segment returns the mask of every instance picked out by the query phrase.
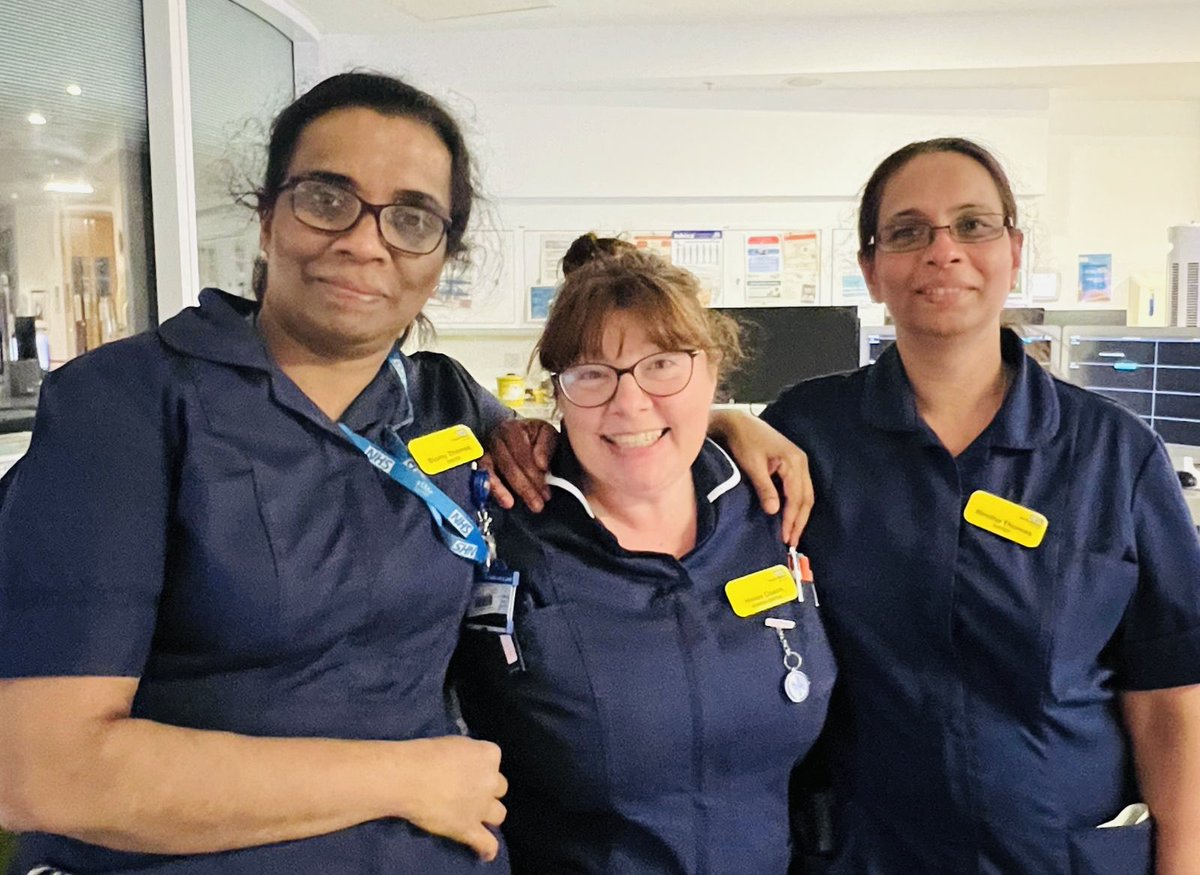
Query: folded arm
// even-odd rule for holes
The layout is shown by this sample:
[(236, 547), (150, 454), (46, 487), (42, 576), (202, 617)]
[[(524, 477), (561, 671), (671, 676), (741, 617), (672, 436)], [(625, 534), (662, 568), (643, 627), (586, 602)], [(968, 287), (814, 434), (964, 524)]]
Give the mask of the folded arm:
[(455, 737), (395, 742), (298, 738), (265, 738), (176, 727), (128, 716), (138, 680), (129, 678), (59, 677), (0, 681), (0, 823), (11, 830), (49, 832), (124, 851), (172, 854), (206, 853), (310, 837), (386, 817), (403, 818), (426, 830), (465, 843), (487, 860), (497, 855), (497, 841), (487, 827), (503, 821), (506, 784), (499, 772), (499, 749), (490, 743)]

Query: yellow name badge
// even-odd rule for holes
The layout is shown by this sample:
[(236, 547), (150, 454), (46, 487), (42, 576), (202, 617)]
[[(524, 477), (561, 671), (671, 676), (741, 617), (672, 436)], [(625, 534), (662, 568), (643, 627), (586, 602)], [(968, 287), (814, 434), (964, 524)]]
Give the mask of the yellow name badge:
[(963, 515), (968, 523), (1028, 548), (1035, 548), (1040, 545), (1048, 527), (1048, 520), (1044, 515), (1015, 503), (978, 489), (970, 496)]
[(479, 458), (483, 455), (483, 448), (469, 427), (460, 424), (415, 438), (409, 442), (408, 449), (419, 466), (426, 474), (433, 475)]
[(797, 599), (798, 593), (796, 582), (787, 567), (783, 565), (777, 565), (728, 581), (725, 586), (725, 592), (736, 615), (740, 617), (747, 617)]

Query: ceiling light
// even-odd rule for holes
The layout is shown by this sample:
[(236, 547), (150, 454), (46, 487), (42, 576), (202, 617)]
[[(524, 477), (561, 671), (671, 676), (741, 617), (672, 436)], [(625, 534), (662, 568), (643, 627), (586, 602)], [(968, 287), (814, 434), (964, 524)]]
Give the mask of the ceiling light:
[(77, 97), (82, 95), (82, 88), (76, 84), (70, 84), (65, 87), (66, 94)]
[(17, 200), (19, 196), (17, 192), (13, 192), (10, 196), (12, 200)]
[(46, 183), (43, 187), (43, 191), (52, 193), (75, 194), (90, 194), (94, 193), (94, 189), (92, 185), (84, 181), (73, 182), (57, 181), (52, 180)]
[(821, 84), (822, 80), (818, 78), (805, 76), (797, 76), (785, 80), (785, 85), (794, 88), (801, 88), (814, 87)]
[(31, 112), (27, 117), (28, 122), (33, 125), (38, 126), (47, 124), (47, 120), (44, 116), (37, 112)]

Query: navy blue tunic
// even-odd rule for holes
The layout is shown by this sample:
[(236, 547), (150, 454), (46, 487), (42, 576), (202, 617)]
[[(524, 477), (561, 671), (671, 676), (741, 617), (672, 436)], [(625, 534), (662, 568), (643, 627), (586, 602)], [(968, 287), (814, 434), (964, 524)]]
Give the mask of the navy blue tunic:
[[(1118, 709), (1117, 693), (1200, 683), (1200, 546), (1163, 445), (1140, 421), (1106, 399), (1053, 378), (1025, 356), (1018, 337), (1005, 331), (1002, 355), (1016, 377), (994, 422), (955, 459), (917, 415), (914, 396), (895, 346), (867, 369), (802, 383), (784, 392), (763, 416), (809, 452), (819, 502), (801, 542), (812, 558), (829, 634), (842, 669), (842, 684), (831, 705), (829, 731), (841, 850), (826, 872), (868, 875), (1035, 873), (1039, 875), (1139, 875), (1151, 872), (1151, 828), (1094, 829), (1138, 798), (1129, 741)], [(974, 490), (985, 490), (1042, 513), (1050, 522), (1042, 546), (1030, 550), (964, 522), (963, 509)]]
[[(785, 873), (789, 854), (787, 795), (789, 773), (815, 740), (823, 721), (836, 670), (811, 596), (745, 619), (735, 616), (723, 592), (726, 581), (786, 561), (776, 518), (765, 515), (728, 456), (710, 441), (692, 468), (698, 507), (697, 546), (681, 559), (658, 553), (628, 551), (595, 519), (572, 481), (580, 483), (578, 465), (563, 440), (552, 469), (561, 477), (543, 514), (510, 513), (498, 535), (500, 555), (522, 574), (515, 632), (526, 670), (509, 672), (497, 636), (481, 631), (466, 634), (458, 672), (465, 716), (473, 731), (500, 743), (510, 788), (505, 832), (516, 873)], [(799, 705), (784, 698), (783, 645), (763, 621), (767, 615), (794, 620), (798, 627), (785, 633), (812, 681), (811, 696)]]
[[(200, 303), (149, 333), (104, 347), (52, 373), (44, 387), (29, 453), (9, 472), (0, 520), (0, 676), (10, 678), (60, 675), (141, 677), (132, 715), (178, 726), (265, 736), (407, 739), (459, 733), (444, 696), (445, 677), (469, 594), (473, 568), (438, 541), (424, 503), (374, 469), (328, 418), (271, 362), (251, 322), (253, 303), (205, 289)], [(113, 852), (58, 836), (24, 836), (14, 872), (45, 862), (74, 872), (215, 873), (377, 872), (460, 873), (479, 866), (471, 849), (391, 819), (305, 840), (218, 854), (178, 857)], [(408, 390), (386, 364), (346, 412), (342, 422), (378, 442), (389, 427), (403, 440), (461, 422), (483, 434), (504, 412), (457, 364), (440, 355), (419, 354), (403, 359)], [(468, 472), (459, 467), (433, 479), (465, 508)]]

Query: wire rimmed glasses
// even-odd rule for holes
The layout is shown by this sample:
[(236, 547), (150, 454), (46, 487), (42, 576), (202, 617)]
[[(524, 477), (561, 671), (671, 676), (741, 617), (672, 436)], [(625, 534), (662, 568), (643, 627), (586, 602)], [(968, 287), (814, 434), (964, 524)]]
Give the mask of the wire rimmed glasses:
[(900, 253), (924, 249), (932, 245), (938, 230), (946, 230), (951, 238), (957, 242), (967, 244), (989, 242), (1000, 238), (1012, 224), (1010, 218), (1002, 213), (980, 212), (969, 212), (956, 217), (951, 224), (936, 226), (924, 221), (914, 219), (897, 221), (884, 226), (871, 239), (868, 244), (883, 252)]

